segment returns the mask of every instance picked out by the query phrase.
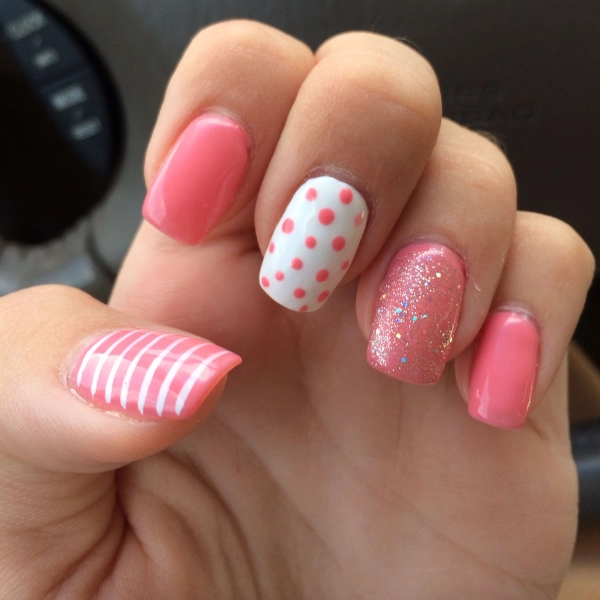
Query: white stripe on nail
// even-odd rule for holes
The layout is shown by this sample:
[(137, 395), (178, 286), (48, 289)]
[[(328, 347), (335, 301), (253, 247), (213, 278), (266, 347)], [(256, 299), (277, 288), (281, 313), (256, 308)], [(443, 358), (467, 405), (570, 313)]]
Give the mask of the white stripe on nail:
[(100, 375), (106, 361), (112, 354), (115, 348), (122, 342), (126, 339), (138, 332), (134, 330), (124, 336), (120, 337), (102, 354), (96, 366), (93, 377), (91, 389), (92, 398), (96, 397), (95, 396)]
[(195, 346), (194, 346), (184, 353), (173, 365), (166, 376), (160, 388), (156, 406), (156, 411), (159, 416), (162, 416), (166, 399), (168, 396), (173, 380), (179, 371), (181, 367), (194, 352), (200, 348), (209, 344), (200, 344)]
[(79, 369), (77, 375), (76, 381), (78, 386), (79, 384), (80, 386), (83, 373), (89, 361), (94, 354), (97, 349), (107, 340), (120, 332), (111, 332), (103, 337), (94, 344), (86, 353), (82, 361)]
[(201, 364), (193, 371), (183, 386), (177, 398), (175, 409), (175, 414), (180, 415), (184, 407), (190, 393), (194, 385), (204, 371), (210, 367), (212, 362), (218, 358), (227, 354), (227, 350), (210, 355), (207, 359), (202, 360)]
[(107, 380), (105, 392), (105, 403), (110, 404), (112, 400), (112, 390), (115, 378), (119, 368), (128, 352), (139, 342), (151, 335), (151, 333), (145, 333), (139, 337), (128, 345), (126, 349), (119, 355), (118, 354), (112, 367)]
[(148, 391), (157, 369), (169, 353), (177, 346), (186, 339), (180, 337), (164, 349), (153, 361), (145, 375), (140, 389), (138, 401), (138, 409), (140, 414), (144, 414), (144, 408)]
[(120, 402), (122, 407), (126, 409), (129, 389), (133, 375), (138, 364), (141, 359), (147, 352), (151, 348), (158, 343), (161, 339), (165, 338), (169, 334), (164, 334), (157, 337), (140, 350), (129, 366), (125, 376), (121, 387)]

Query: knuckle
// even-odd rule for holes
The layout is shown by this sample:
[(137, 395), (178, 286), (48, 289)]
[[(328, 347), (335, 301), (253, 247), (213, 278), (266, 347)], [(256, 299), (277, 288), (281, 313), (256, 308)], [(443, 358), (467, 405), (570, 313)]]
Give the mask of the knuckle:
[(391, 40), (397, 48), (401, 48), (404, 55), (410, 57), (410, 61), (406, 61), (410, 65), (413, 77), (420, 82), (424, 90), (426, 90), (431, 94), (435, 93), (439, 98), (441, 107), (441, 93), (439, 81), (435, 70), (430, 62), (412, 46), (406, 42), (401, 40)]
[(268, 26), (253, 21), (239, 20), (233, 20), (212, 24), (202, 29), (195, 35), (190, 44), (190, 48), (194, 49), (198, 46), (203, 46), (207, 42), (211, 45), (250, 44), (257, 43)]
[(570, 281), (577, 280), (588, 286), (593, 278), (595, 270), (595, 259), (591, 250), (585, 241), (571, 225), (555, 217), (532, 212), (519, 212), (517, 223), (517, 244), (523, 248), (545, 257), (544, 263), (549, 274), (553, 273), (558, 285), (562, 283), (567, 273)]
[(45, 319), (47, 315), (55, 312), (67, 314), (72, 311), (84, 301), (90, 298), (87, 294), (77, 289), (62, 285), (48, 284), (24, 289), (17, 291), (0, 298), (0, 321), (10, 323), (29, 323), (41, 319)]
[(404, 68), (409, 68), (421, 77), (423, 81), (433, 86), (438, 86), (438, 80), (434, 69), (429, 61), (411, 45), (404, 40), (370, 32), (347, 32), (336, 35), (324, 42), (316, 52), (317, 56), (325, 56), (333, 54), (341, 54), (349, 52), (356, 53), (370, 53), (380, 58), (385, 58)]
[(392, 101), (415, 113), (439, 120), (441, 116), (441, 94), (437, 77), (433, 68), (424, 57), (407, 45), (393, 38), (366, 32), (351, 32), (341, 34), (329, 39), (317, 50), (316, 54), (319, 64), (324, 63), (329, 66), (328, 73), (334, 75), (339, 71), (343, 78), (355, 87), (361, 88), (386, 101)]
[(249, 55), (261, 54), (270, 54), (282, 59), (288, 59), (300, 50), (303, 55), (308, 54), (312, 56), (312, 52), (305, 44), (283, 32), (265, 24), (255, 21), (238, 19), (213, 24), (199, 31), (192, 40), (186, 54), (196, 57), (199, 52), (205, 55), (208, 51), (211, 56), (238, 59), (243, 57), (247, 60)]
[(500, 148), (486, 137), (453, 124), (449, 126), (457, 129), (452, 133), (448, 134), (449, 127), (446, 121), (443, 134), (431, 158), (437, 163), (437, 170), (452, 171), (470, 187), (479, 189), (495, 206), (512, 212), (516, 209), (517, 187), (515, 176), (509, 161)]
[(550, 239), (554, 240), (554, 246), (556, 254), (556, 261), (561, 263), (562, 269), (567, 269), (572, 268), (581, 269), (581, 272), (592, 277), (595, 270), (595, 259), (591, 250), (587, 244), (579, 234), (572, 226), (557, 218), (544, 215), (546, 222), (546, 239)]
[(363, 104), (367, 103), (373, 112), (381, 108), (394, 108), (405, 121), (409, 113), (416, 116), (420, 120), (433, 125), (437, 133), (441, 116), (441, 97), (437, 83), (427, 82), (416, 76), (409, 70), (402, 69), (396, 62), (371, 54), (348, 53), (328, 56), (319, 63), (314, 72), (317, 76), (323, 91), (330, 98), (335, 98), (346, 103), (357, 100)]
[(509, 205), (511, 208), (516, 206), (516, 183), (512, 168), (502, 153), (496, 152), (496, 160), (480, 155), (473, 154), (467, 158), (470, 168), (468, 175), (472, 185), (480, 188), (484, 190), (498, 202)]

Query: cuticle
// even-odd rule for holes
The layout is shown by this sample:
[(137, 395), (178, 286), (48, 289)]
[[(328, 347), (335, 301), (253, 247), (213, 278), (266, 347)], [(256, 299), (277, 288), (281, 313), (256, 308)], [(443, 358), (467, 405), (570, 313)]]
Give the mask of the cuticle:
[(377, 214), (376, 206), (373, 200), (375, 196), (359, 178), (351, 172), (341, 167), (334, 165), (322, 165), (309, 169), (300, 180), (296, 188), (298, 189), (309, 180), (317, 177), (326, 176), (332, 177), (354, 187), (360, 193), (368, 207), (367, 227)]
[(249, 161), (253, 159), (256, 153), (256, 143), (253, 129), (246, 120), (241, 117), (238, 113), (222, 106), (214, 106), (210, 107), (206, 107), (199, 111), (188, 123), (192, 123), (195, 119), (212, 114), (223, 116), (235, 122), (243, 129), (247, 136), (250, 143), (248, 155)]
[(81, 353), (95, 341), (109, 334), (121, 331), (135, 330), (140, 328), (132, 327), (113, 327), (91, 333), (77, 341), (69, 350), (59, 365), (58, 376), (62, 383), (68, 388), (70, 387), (69, 379), (72, 369)]
[(408, 238), (406, 240), (394, 254), (392, 260), (399, 252), (413, 244), (420, 243), (427, 243), (436, 244), (444, 247), (462, 259), (464, 267), (465, 283), (469, 279), (468, 275), (469, 271), (469, 263), (466, 257), (466, 253), (455, 245), (446, 238), (439, 237), (434, 234), (419, 234)]
[(514, 313), (518, 315), (522, 318), (530, 321), (536, 328), (539, 334), (541, 334), (541, 330), (540, 319), (528, 308), (518, 302), (506, 302), (494, 307), (490, 314), (493, 314), (501, 312), (505, 312)]

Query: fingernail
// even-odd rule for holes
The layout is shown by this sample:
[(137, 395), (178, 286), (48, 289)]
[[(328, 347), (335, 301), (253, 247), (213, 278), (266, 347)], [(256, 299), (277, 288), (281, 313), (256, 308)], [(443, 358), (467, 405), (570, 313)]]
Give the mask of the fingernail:
[(514, 429), (522, 427), (526, 420), (530, 405), (537, 368), (538, 355), (540, 342), (538, 330), (529, 316), (515, 311), (501, 310), (490, 315), (487, 319), (481, 331), (472, 366), (471, 373), (468, 412), (476, 419), (499, 428)]
[(185, 419), (194, 413), (225, 374), (241, 363), (240, 357), (209, 342), (185, 336), (139, 330), (121, 330), (104, 335), (90, 344), (80, 355), (69, 374), (69, 386), (82, 398), (91, 404), (103, 409), (122, 413), (134, 417), (173, 419)]
[(149, 189), (143, 208), (143, 217), (167, 236), (186, 244), (193, 245), (199, 243), (213, 228), (231, 205), (247, 171), (250, 153), (250, 141), (245, 131), (238, 123), (224, 116), (215, 114), (205, 114), (192, 121), (179, 138)]
[(301, 312), (311, 312), (320, 308), (343, 278), (353, 259), (365, 229), (368, 213), (366, 202), (360, 193), (353, 187), (344, 182), (330, 176), (322, 176), (308, 180), (297, 190), (277, 226), (271, 240), (260, 271), (260, 284), (266, 293), (277, 302), (287, 308)]
[(395, 256), (382, 283), (367, 352), (367, 360), (372, 367), (390, 376), (405, 382), (417, 384), (435, 383), (440, 378), (449, 353), (458, 321), (464, 292), (465, 276), (464, 263), (460, 257), (445, 246), (429, 243), (415, 243), (404, 248)]

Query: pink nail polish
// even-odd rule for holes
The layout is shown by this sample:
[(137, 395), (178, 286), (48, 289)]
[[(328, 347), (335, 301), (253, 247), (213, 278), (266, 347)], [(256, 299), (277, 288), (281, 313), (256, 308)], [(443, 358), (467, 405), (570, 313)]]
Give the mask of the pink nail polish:
[(465, 276), (464, 263), (458, 255), (442, 245), (431, 243), (416, 243), (403, 248), (394, 258), (382, 283), (367, 352), (367, 360), (372, 367), (388, 375), (405, 382), (417, 384), (435, 383), (440, 378), (449, 353), (458, 322), (464, 292)]
[(250, 153), (250, 141), (244, 129), (232, 119), (216, 114), (205, 114), (192, 121), (179, 138), (149, 189), (143, 208), (143, 215), (145, 219), (169, 237), (189, 245), (197, 244), (209, 233), (231, 205), (247, 171)]
[(227, 372), (241, 363), (240, 357), (220, 347), (197, 338), (139, 330), (120, 330), (105, 335), (93, 342), (81, 353), (69, 375), (69, 385), (81, 398), (98, 407), (140, 418), (184, 419), (192, 415)]
[(536, 373), (539, 348), (539, 333), (534, 323), (528, 315), (514, 311), (502, 310), (490, 315), (482, 328), (471, 371), (469, 402), (469, 412), (474, 418), (493, 426), (501, 428), (514, 429), (522, 427), (526, 420), (531, 400)]

